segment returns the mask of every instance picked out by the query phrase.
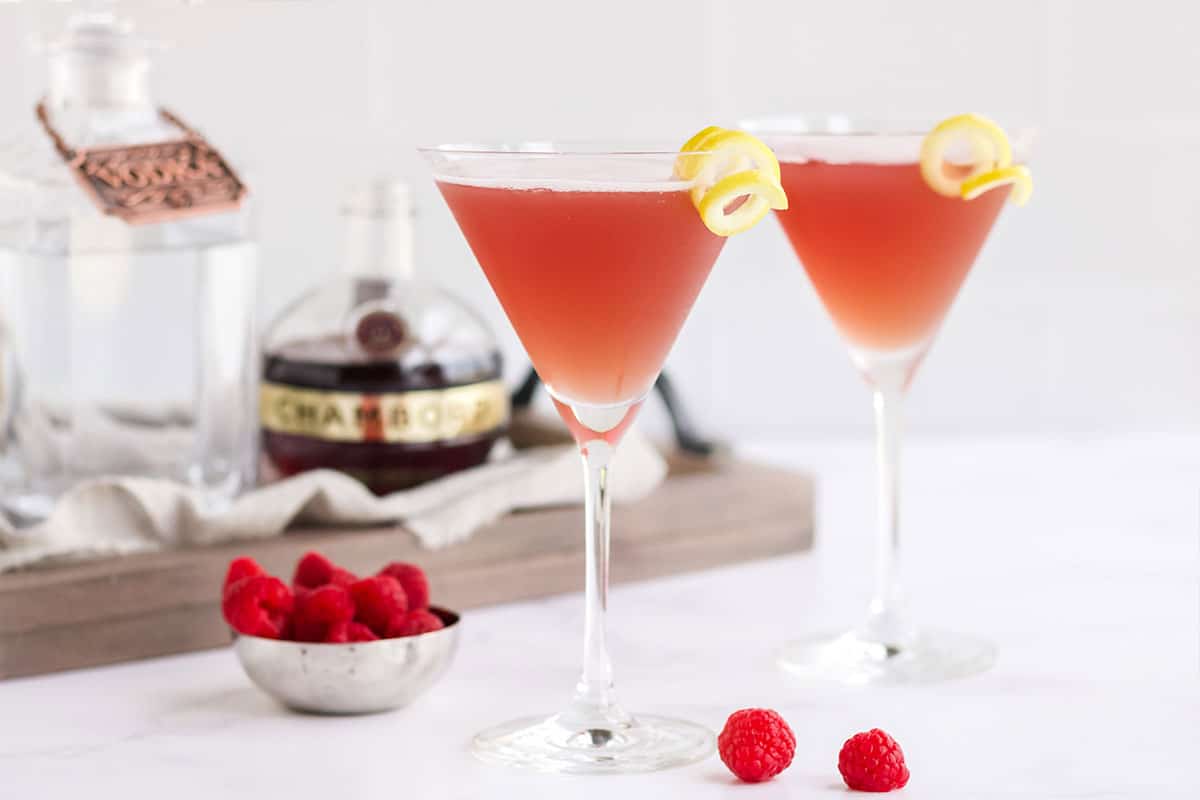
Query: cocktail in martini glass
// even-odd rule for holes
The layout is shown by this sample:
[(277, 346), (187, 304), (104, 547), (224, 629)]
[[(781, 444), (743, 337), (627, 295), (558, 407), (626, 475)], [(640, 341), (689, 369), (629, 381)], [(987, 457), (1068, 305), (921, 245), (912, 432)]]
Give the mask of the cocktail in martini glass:
[(802, 678), (852, 683), (933, 681), (968, 675), (988, 668), (996, 658), (992, 645), (972, 637), (915, 627), (906, 612), (897, 569), (899, 548), (898, 491), (901, 399), (1007, 199), (1023, 205), (1033, 185), (1023, 164), (1028, 135), (1012, 145), (1004, 131), (984, 117), (964, 113), (934, 126), (901, 126), (860, 122), (842, 115), (766, 119), (743, 124), (777, 151), (790, 206), (777, 216), (810, 280), (873, 392), (877, 439), (878, 479), (878, 537), (875, 592), (865, 624), (847, 633), (809, 638), (788, 645), (780, 655), (780, 666)]
[(727, 236), (749, 227), (786, 200), (778, 182), (778, 165), (770, 151), (744, 132), (707, 129), (679, 150), (566, 147), (541, 144), (490, 148), (446, 146), (424, 149), (442, 194), (561, 415), (580, 447), (585, 478), (585, 623), (583, 672), (568, 706), (558, 714), (516, 720), (481, 733), (473, 741), (473, 751), (484, 760), (551, 772), (612, 773), (649, 771), (685, 764), (706, 757), (715, 746), (711, 731), (691, 722), (626, 712), (615, 699), (605, 628), (609, 551), (609, 471), (612, 454), (650, 389)]

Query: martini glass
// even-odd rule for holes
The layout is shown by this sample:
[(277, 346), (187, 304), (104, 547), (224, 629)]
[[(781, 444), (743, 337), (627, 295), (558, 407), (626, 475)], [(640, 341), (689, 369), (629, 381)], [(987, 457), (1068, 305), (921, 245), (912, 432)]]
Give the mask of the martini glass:
[(476, 735), (472, 751), (486, 761), (551, 772), (582, 773), (646, 772), (690, 763), (710, 755), (715, 741), (709, 729), (690, 722), (627, 712), (616, 701), (605, 627), (609, 556), (609, 469), (613, 452), (650, 389), (725, 240), (707, 230), (689, 196), (690, 183), (672, 178), (677, 151), (632, 152), (590, 147), (562, 148), (542, 143), (493, 149), (446, 145), (421, 151), (432, 165), (438, 187), (561, 415), (580, 447), (585, 481), (585, 621), (582, 674), (565, 709), (559, 713), (516, 720)]
[[(994, 189), (971, 201), (939, 195), (924, 182), (919, 165), (921, 143), (933, 124), (871, 123), (838, 114), (745, 121), (742, 126), (765, 141), (778, 155), (790, 207), (777, 216), (811, 282), (873, 393), (878, 473), (878, 534), (874, 593), (865, 622), (849, 632), (813, 636), (788, 644), (779, 655), (780, 666), (801, 679), (855, 684), (932, 682), (965, 676), (988, 669), (997, 657), (991, 643), (970, 636), (915, 626), (906, 608), (899, 572), (899, 479), (901, 406), (908, 387), (1009, 195), (1009, 186)], [(1018, 163), (1027, 149), (1027, 133), (1013, 142)]]

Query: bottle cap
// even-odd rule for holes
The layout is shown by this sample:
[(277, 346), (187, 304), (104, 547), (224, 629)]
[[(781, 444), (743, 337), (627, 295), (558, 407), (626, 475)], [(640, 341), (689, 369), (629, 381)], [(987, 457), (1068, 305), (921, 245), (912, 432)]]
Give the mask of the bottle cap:
[(150, 42), (135, 33), (132, 24), (119, 18), (109, 9), (93, 10), (72, 15), (62, 36), (48, 46), (50, 80), (49, 93), (50, 104), (55, 107), (76, 106), (107, 108), (146, 106), (150, 104), (148, 79)]

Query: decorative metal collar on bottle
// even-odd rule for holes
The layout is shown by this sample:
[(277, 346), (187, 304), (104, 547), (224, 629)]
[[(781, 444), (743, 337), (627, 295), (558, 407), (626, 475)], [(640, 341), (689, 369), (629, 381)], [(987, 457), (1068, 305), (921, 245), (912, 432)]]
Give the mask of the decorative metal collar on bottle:
[(247, 193), (247, 189), (219, 152), (196, 131), (166, 109), (159, 109), (160, 118), (183, 131), (183, 138), (151, 143), (75, 149), (69, 146), (51, 124), (44, 102), (36, 106), (37, 117), (56, 148), (86, 192), (102, 213), (115, 216), (130, 224), (154, 223), (233, 210), (237, 208)]

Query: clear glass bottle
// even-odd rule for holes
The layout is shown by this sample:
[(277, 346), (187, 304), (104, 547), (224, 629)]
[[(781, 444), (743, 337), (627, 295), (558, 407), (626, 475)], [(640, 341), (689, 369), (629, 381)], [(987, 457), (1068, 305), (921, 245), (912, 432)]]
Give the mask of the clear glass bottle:
[(501, 379), (501, 357), (494, 336), (482, 317), (457, 297), (414, 275), (411, 208), (407, 186), (398, 182), (379, 182), (353, 190), (342, 207), (345, 239), (340, 275), (306, 293), (278, 316), (265, 332), (260, 411), (263, 478), (268, 480), (318, 468), (334, 468), (356, 477), (377, 494), (385, 494), (482, 463), (508, 426), (509, 398)]
[[(167, 222), (134, 225), (101, 212), (81, 188), (30, 108), (28, 135), (0, 147), (0, 483), (0, 508), (20, 522), (46, 517), (60, 494), (83, 480), (112, 475), (171, 479), (194, 487), (206, 508), (222, 508), (253, 476), (253, 321), (257, 275), (250, 209), (245, 201), (235, 210)], [(150, 93), (150, 63), (145, 42), (108, 10), (75, 14), (61, 39), (49, 48), (49, 86), (44, 100), (48, 118), (64, 142), (77, 149), (180, 139), (180, 130), (162, 119)]]

